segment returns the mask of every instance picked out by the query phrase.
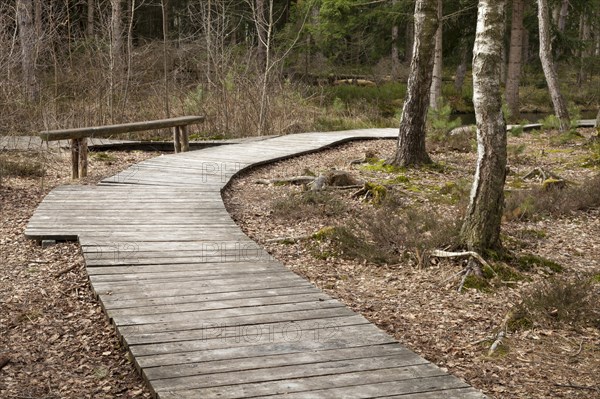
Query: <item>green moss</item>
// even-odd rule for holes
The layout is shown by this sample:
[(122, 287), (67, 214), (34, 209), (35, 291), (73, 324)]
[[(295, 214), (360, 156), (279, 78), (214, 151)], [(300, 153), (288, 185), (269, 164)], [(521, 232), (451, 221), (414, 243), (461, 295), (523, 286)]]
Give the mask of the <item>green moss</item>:
[(563, 180), (551, 178), (547, 178), (549, 179), (544, 180), (542, 184), (542, 188), (543, 190), (547, 190), (562, 189), (566, 187), (566, 182)]
[(529, 330), (533, 328), (534, 324), (531, 318), (527, 314), (524, 310), (519, 308), (518, 310), (514, 312), (508, 320), (506, 324), (508, 331), (512, 332), (519, 331)]
[(113, 155), (106, 152), (98, 152), (92, 154), (92, 159), (103, 162), (112, 162), (116, 160), (116, 159)]
[(364, 170), (377, 172), (381, 172), (390, 174), (397, 173), (404, 173), (407, 169), (392, 165), (386, 162), (386, 160), (380, 159), (373, 163), (369, 163), (360, 167)]
[(387, 194), (387, 190), (385, 186), (375, 183), (371, 182), (367, 182), (363, 185), (367, 192), (367, 197), (375, 204), (379, 204), (386, 198)]
[(491, 286), (489, 282), (486, 278), (477, 276), (472, 274), (470, 274), (465, 280), (464, 284), (464, 288), (475, 289), (482, 292), (488, 292), (491, 290)]
[(336, 228), (332, 226), (325, 226), (318, 231), (314, 233), (311, 237), (316, 240), (321, 241), (328, 238), (332, 237), (335, 233), (336, 232)]
[(526, 254), (517, 258), (517, 264), (520, 270), (527, 271), (531, 271), (535, 268), (547, 268), (555, 273), (559, 273), (564, 270), (563, 266), (551, 260), (532, 254)]
[(410, 181), (410, 179), (406, 176), (402, 174), (401, 174), (392, 179), (386, 180), (382, 183), (387, 185), (400, 184), (409, 183)]
[(525, 276), (513, 268), (507, 265), (502, 263), (498, 263), (493, 265), (494, 270), (496, 273), (500, 281), (522, 281), (526, 279)]
[(598, 283), (600, 283), (600, 273), (599, 273), (592, 276), (592, 281)]

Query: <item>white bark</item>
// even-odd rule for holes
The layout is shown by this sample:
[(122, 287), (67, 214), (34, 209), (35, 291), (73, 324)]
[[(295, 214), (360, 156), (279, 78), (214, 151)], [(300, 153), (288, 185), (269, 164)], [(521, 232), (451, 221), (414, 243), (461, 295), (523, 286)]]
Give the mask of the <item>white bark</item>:
[(570, 118), (566, 104), (560, 90), (556, 68), (552, 55), (552, 48), (548, 5), (547, 0), (537, 0), (538, 4), (538, 16), (539, 28), (540, 48), (539, 53), (546, 80), (554, 107), (555, 113), (560, 121), (560, 130), (564, 131), (568, 130), (570, 123)]
[(443, 51), (442, 22), (442, 0), (437, 0), (437, 12), (438, 26), (435, 38), (435, 49), (434, 62), (431, 87), (430, 92), (430, 108), (437, 109), (440, 100), (442, 96), (442, 84), (443, 64), (442, 49)]
[(473, 99), (476, 116), (477, 129), (478, 157), (474, 181), (471, 192), (469, 205), (461, 234), (470, 251), (479, 251), (500, 247), (500, 227), (504, 198), (503, 190), (506, 176), (506, 127), (501, 108), (501, 88), (500, 73), (502, 57), (505, 22), (505, 0), (479, 0), (478, 16), (473, 59)]

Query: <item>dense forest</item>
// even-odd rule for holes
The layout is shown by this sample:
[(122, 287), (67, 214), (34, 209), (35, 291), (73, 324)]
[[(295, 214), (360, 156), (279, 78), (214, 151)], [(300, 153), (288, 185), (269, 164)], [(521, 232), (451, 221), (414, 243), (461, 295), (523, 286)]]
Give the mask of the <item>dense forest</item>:
[[(0, 133), (9, 134), (32, 132), (47, 128), (83, 126), (191, 114), (208, 116), (199, 136), (233, 136), (377, 126), (397, 126), (413, 53), (415, 1), (313, 0), (9, 0), (0, 4), (0, 71)], [(600, 67), (600, 0), (548, 0), (551, 57), (557, 66), (559, 83), (573, 113), (597, 108)], [(512, 0), (506, 13), (502, 75), (507, 117), (518, 122), (520, 112), (549, 112), (553, 107), (539, 55), (540, 41), (537, 3)], [(435, 109), (440, 104), (449, 104), (453, 112), (473, 112), (470, 69), (477, 16), (477, 0), (437, 0), (440, 23), (435, 42), (435, 62), (430, 102)]]

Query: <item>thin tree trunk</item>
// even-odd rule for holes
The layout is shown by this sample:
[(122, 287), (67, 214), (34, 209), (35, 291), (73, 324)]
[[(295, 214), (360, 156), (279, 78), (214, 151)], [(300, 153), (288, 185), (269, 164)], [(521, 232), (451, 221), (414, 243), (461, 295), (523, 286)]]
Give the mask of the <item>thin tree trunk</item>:
[(395, 81), (398, 77), (400, 68), (400, 63), (398, 51), (398, 45), (399, 29), (397, 24), (392, 25), (391, 36), (392, 41), (391, 46), (391, 56), (392, 72), (391, 70), (392, 77)]
[(589, 56), (590, 25), (588, 15), (582, 14), (580, 18), (580, 38), (583, 43), (583, 47), (580, 51), (580, 66), (578, 76), (578, 85), (582, 85), (588, 81), (587, 59)]
[(261, 74), (267, 66), (266, 60), (267, 56), (267, 30), (265, 18), (265, 0), (255, 0), (255, 14), (254, 16), (257, 29), (258, 40), (257, 47), (257, 63)]
[(564, 32), (566, 27), (566, 24), (569, 12), (569, 0), (562, 0), (557, 23), (557, 28), (560, 33)]
[(431, 162), (425, 147), (426, 126), (426, 119), (429, 103), (429, 99), (432, 77), (435, 46), (435, 34), (438, 26), (437, 9), (437, 0), (417, 0), (415, 8), (415, 29), (413, 55), (410, 68), (410, 75), (408, 81), (407, 93), (402, 112), (397, 149), (391, 163), (398, 166), (408, 166), (429, 163)]
[(509, 58), (506, 87), (505, 92), (506, 99), (512, 120), (517, 122), (520, 118), (519, 97), (519, 89), (522, 66), (523, 40), (523, 17), (524, 7), (523, 0), (512, 0), (512, 17)]
[(442, 48), (443, 44), (442, 12), (442, 0), (437, 0), (437, 12), (438, 26), (435, 37), (435, 51), (432, 81), (430, 92), (430, 107), (436, 109), (442, 96), (442, 83), (443, 65)]
[(123, 36), (122, 13), (122, 9), (121, 0), (111, 0), (111, 36), (110, 59), (110, 110), (111, 118), (114, 122), (115, 114), (115, 100), (117, 93), (117, 89), (122, 80), (123, 66)]
[(163, 39), (163, 64), (164, 94), (165, 114), (168, 119), (170, 116), (170, 104), (169, 99), (170, 91), (169, 86), (168, 67), (169, 63), (168, 50), (168, 19), (167, 14), (168, 0), (161, 0), (162, 23)]
[(34, 4), (35, 8), (35, 29), (38, 39), (42, 37), (43, 31), (43, 25), (42, 21), (43, 7), (42, 0), (35, 0)]
[(95, 0), (87, 0), (87, 17), (86, 34), (89, 40), (90, 39), (94, 37), (95, 29)]
[(478, 158), (473, 186), (471, 191), (470, 202), (461, 232), (462, 237), (469, 250), (480, 251), (488, 249), (501, 248), (500, 231), (504, 200), (503, 192), (506, 175), (507, 151), (506, 128), (502, 113), (500, 72), (502, 60), (503, 39), (505, 27), (505, 0), (479, 0), (478, 19), (473, 61), (473, 100), (476, 114), (478, 153)]
[(560, 90), (555, 64), (552, 58), (552, 48), (549, 19), (549, 13), (547, 0), (538, 0), (538, 16), (539, 26), (540, 48), (539, 52), (542, 65), (554, 107), (555, 113), (560, 121), (560, 130), (564, 131), (568, 130), (570, 123), (570, 118), (566, 104)]
[(465, 39), (463, 38), (460, 45), (459, 49), (460, 53), (460, 61), (456, 69), (454, 86), (457, 93), (462, 93), (462, 91), (467, 70), (467, 65), (469, 49)]
[(35, 101), (38, 97), (38, 91), (35, 73), (35, 30), (33, 16), (34, 10), (32, 0), (17, 0), (16, 6), (17, 14), (17, 19), (19, 31), (19, 36), (21, 47), (21, 55), (22, 73), (26, 96), (29, 101)]

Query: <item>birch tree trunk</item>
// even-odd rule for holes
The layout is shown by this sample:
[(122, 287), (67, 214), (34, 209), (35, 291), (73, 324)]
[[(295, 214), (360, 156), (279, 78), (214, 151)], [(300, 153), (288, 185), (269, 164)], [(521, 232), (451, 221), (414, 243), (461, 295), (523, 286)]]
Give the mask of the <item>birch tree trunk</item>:
[(506, 86), (505, 93), (507, 104), (513, 121), (517, 121), (520, 119), (519, 96), (519, 89), (522, 66), (523, 42), (523, 21), (524, 5), (523, 0), (512, 0), (512, 17), (510, 43), (510, 47)]
[(396, 153), (390, 163), (399, 166), (408, 166), (431, 163), (425, 147), (426, 125), (426, 118), (428, 110), (435, 46), (435, 34), (438, 26), (437, 11), (437, 0), (417, 0), (414, 13), (415, 23), (414, 45), (406, 96), (401, 117), (398, 142)]
[(582, 13), (580, 17), (580, 39), (583, 43), (583, 47), (580, 51), (580, 63), (578, 75), (578, 85), (582, 85), (588, 81), (587, 58), (589, 57), (590, 37), (590, 28), (589, 19), (586, 14)]
[(539, 53), (546, 80), (553, 104), (556, 115), (560, 121), (560, 130), (564, 132), (569, 129), (570, 123), (570, 119), (566, 103), (560, 91), (556, 67), (552, 57), (552, 48), (550, 26), (548, 4), (547, 0), (537, 0), (538, 4), (538, 11), (539, 33), (540, 46)]
[(503, 38), (505, 27), (505, 8), (506, 0), (479, 0), (477, 26), (473, 60), (473, 100), (476, 116), (478, 151), (478, 157), (474, 181), (470, 197), (470, 202), (461, 232), (462, 237), (469, 250), (480, 251), (488, 249), (501, 248), (500, 230), (504, 199), (503, 191), (506, 177), (507, 143), (506, 127), (501, 108), (501, 86), (500, 73), (502, 58)]
[(560, 33), (564, 32), (566, 27), (566, 24), (569, 12), (569, 0), (562, 0), (557, 23), (557, 28)]
[(443, 51), (442, 22), (442, 0), (437, 0), (437, 13), (438, 25), (435, 37), (435, 49), (434, 62), (431, 87), (430, 92), (430, 107), (436, 109), (442, 96), (442, 84), (443, 64), (442, 49)]

